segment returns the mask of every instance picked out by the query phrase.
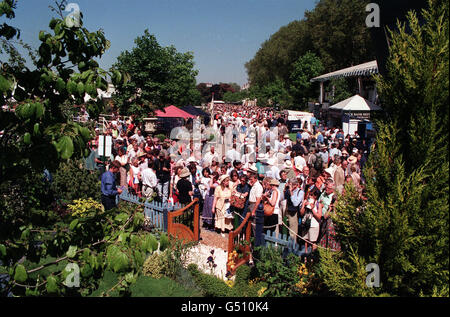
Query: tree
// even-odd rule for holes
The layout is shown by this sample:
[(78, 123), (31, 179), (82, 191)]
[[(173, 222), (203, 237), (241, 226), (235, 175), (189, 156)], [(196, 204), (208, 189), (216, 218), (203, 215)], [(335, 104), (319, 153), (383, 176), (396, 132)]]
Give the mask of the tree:
[(324, 67), (324, 71), (328, 72), (373, 60), (375, 58), (369, 31), (365, 23), (366, 13), (365, 8), (368, 2), (361, 0), (320, 0), (311, 12), (305, 12), (305, 16), (311, 36), (312, 50), (320, 57)]
[(316, 98), (318, 94), (318, 90), (310, 80), (310, 79), (320, 75), (323, 71), (323, 67), (320, 59), (313, 52), (309, 52), (299, 58), (293, 65), (293, 69), (290, 76), (290, 91), (293, 98), (298, 105), (302, 108), (307, 105), (305, 104), (312, 98)]
[(310, 35), (308, 31), (306, 21), (294, 21), (282, 27), (267, 40), (262, 45), (255, 55), (253, 59), (249, 61), (245, 64), (250, 82), (254, 85), (263, 86), (279, 78), (286, 82), (289, 78), (292, 64), (301, 56), (307, 52), (311, 48)]
[[(87, 156), (86, 144), (92, 135), (89, 129), (71, 121), (72, 119), (65, 116), (63, 103), (82, 104), (86, 92), (93, 98), (98, 97), (97, 88), (106, 90), (107, 84), (106, 78), (107, 72), (99, 68), (96, 58), (101, 57), (110, 44), (106, 39), (102, 31), (90, 32), (83, 26), (82, 18), (79, 26), (68, 26), (61, 12), (64, 10), (65, 1), (60, 1), (55, 10), (61, 14), (60, 18), (53, 18), (48, 25), (53, 32), (39, 31), (39, 37), (41, 44), (37, 53), (35, 69), (31, 70), (23, 65), (14, 68), (3, 62), (0, 74), (0, 101), (2, 105), (11, 100), (17, 101), (10, 111), (0, 111), (0, 130), (4, 131), (0, 138), (0, 179), (4, 182), (20, 177), (32, 169), (42, 172), (45, 168), (55, 170), (60, 161), (75, 157)], [(87, 110), (103, 107), (101, 100), (89, 102)], [(10, 1), (0, 2), (2, 10), (9, 5)], [(12, 39), (13, 33), (3, 36), (5, 40)]]
[(333, 219), (344, 253), (332, 254), (322, 250), (320, 267), (325, 283), (340, 295), (365, 296), (353, 286), (362, 282), (361, 270), (353, 269), (369, 263), (377, 263), (380, 268), (381, 287), (369, 293), (377, 295), (388, 294), (394, 296), (449, 296), (449, 215), (448, 211), (449, 181), (448, 135), (449, 63), (448, 2), (436, 0), (429, 0), (429, 8), (422, 11), (422, 24), (415, 13), (408, 12), (408, 25), (398, 24), (398, 31), (389, 31), (390, 49), (386, 75), (376, 77), (382, 103), (387, 115), (384, 121), (377, 122), (378, 130), (375, 149), (371, 154), (364, 172), (366, 181), (367, 201), (362, 200), (350, 190), (338, 204), (336, 214)]
[(298, 59), (309, 51), (319, 57), (323, 66), (323, 71), (328, 72), (369, 61), (375, 58), (369, 31), (365, 24), (365, 7), (368, 1), (358, 0), (320, 0), (312, 11), (305, 12), (305, 18), (299, 21), (294, 21), (285, 26), (283, 26), (266, 41), (261, 46), (252, 59), (245, 64), (250, 82), (254, 85), (264, 86), (280, 78), (288, 88), (292, 86), (292, 77), (293, 65)]
[(332, 97), (329, 98), (329, 101), (333, 104), (335, 104), (348, 98), (353, 96), (355, 94), (353, 93), (352, 93), (356, 87), (352, 87), (351, 82), (352, 80), (354, 83), (354, 78), (332, 78), (327, 86), (327, 92), (331, 93)]
[(130, 51), (125, 51), (120, 54), (113, 68), (125, 74), (129, 77), (127, 82), (119, 82), (116, 88), (116, 93), (113, 98), (123, 114), (132, 114), (139, 106), (143, 108), (142, 112), (148, 114), (148, 112), (170, 105), (183, 106), (190, 104), (198, 105), (201, 101), (201, 96), (196, 87), (196, 82), (195, 77), (198, 73), (194, 68), (193, 54), (189, 52), (185, 53), (178, 53), (173, 46), (167, 47), (162, 47), (157, 41), (156, 37), (145, 30), (144, 35), (136, 38), (135, 41), (136, 46)]

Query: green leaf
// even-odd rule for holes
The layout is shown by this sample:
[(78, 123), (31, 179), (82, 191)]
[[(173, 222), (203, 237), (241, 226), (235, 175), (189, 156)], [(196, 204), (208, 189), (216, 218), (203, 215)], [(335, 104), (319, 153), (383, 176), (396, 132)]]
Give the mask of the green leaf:
[(28, 145), (31, 143), (31, 136), (29, 132), (26, 132), (24, 135), (24, 142), (27, 146)]
[(77, 247), (78, 246), (70, 246), (67, 252), (66, 251), (66, 256), (70, 258), (72, 258), (76, 255)]
[(136, 282), (136, 278), (134, 274), (132, 273), (134, 272), (130, 272), (125, 275), (125, 280), (126, 282), (131, 284), (132, 283)]
[(6, 246), (4, 244), (0, 244), (0, 253), (2, 256), (6, 256)]
[(22, 283), (26, 281), (28, 277), (27, 274), (25, 267), (21, 264), (18, 264), (15, 270), (14, 280), (18, 282)]
[(79, 219), (75, 219), (70, 223), (69, 228), (70, 230), (74, 230), (76, 226), (79, 222)]
[(37, 102), (33, 105), (35, 105), (35, 116), (37, 119), (41, 118), (44, 113), (45, 109), (42, 103)]
[(64, 136), (58, 141), (57, 146), (58, 153), (59, 151), (62, 159), (69, 159), (72, 155), (74, 151), (74, 149), (73, 142), (71, 138), (67, 136)]
[(46, 289), (48, 293), (57, 293), (58, 291), (57, 279), (55, 276), (51, 275), (47, 277), (47, 280)]

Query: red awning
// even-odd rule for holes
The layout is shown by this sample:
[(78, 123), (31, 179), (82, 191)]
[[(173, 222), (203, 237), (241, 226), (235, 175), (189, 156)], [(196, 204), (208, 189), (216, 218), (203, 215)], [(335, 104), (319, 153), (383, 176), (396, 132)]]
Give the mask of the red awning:
[(196, 117), (172, 105), (167, 107), (162, 110), (156, 110), (155, 113), (156, 117), (175, 118), (182, 118), (186, 119), (190, 118), (194, 118)]

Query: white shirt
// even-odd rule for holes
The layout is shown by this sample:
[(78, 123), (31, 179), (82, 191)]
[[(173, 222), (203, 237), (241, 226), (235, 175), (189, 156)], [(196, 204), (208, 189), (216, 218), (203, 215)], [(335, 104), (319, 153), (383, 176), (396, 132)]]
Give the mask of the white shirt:
[(310, 138), (310, 137), (309, 133), (305, 132), (304, 131), (301, 135), (303, 140), (309, 140)]
[(157, 179), (155, 172), (151, 169), (149, 168), (145, 168), (141, 173), (141, 177), (142, 183), (143, 185), (147, 185), (152, 188), (155, 188), (158, 182)]
[(273, 166), (266, 170), (266, 176), (269, 177), (273, 178), (278, 179), (280, 178), (279, 174), (280, 172), (279, 168), (277, 166)]
[(212, 164), (212, 160), (215, 158), (216, 161), (219, 162), (219, 157), (217, 153), (215, 152), (214, 154), (209, 151), (205, 154), (205, 155), (203, 159), (203, 161), (209, 164), (210, 165)]
[(297, 170), (302, 171), (305, 166), (307, 166), (306, 160), (301, 156), (296, 156), (294, 159), (294, 163)]
[[(274, 210), (273, 214), (274, 214), (278, 215), (280, 212), (280, 205), (279, 207), (280, 199), (280, 194), (278, 191), (278, 194), (277, 199), (275, 203)], [(273, 192), (272, 190), (272, 195), (274, 195), (275, 189)]]
[(237, 150), (233, 149), (232, 149), (228, 151), (227, 150), (226, 157), (228, 158), (232, 161), (240, 160), (240, 154)]
[(261, 184), (260, 184), (258, 180), (252, 187), (250, 191), (249, 198), (249, 202), (252, 203), (256, 203), (257, 199), (262, 196), (263, 192), (263, 188)]
[(337, 148), (333, 148), (329, 150), (329, 156), (334, 159), (334, 155), (338, 154), (340, 158), (341, 155), (342, 157), (342, 152)]

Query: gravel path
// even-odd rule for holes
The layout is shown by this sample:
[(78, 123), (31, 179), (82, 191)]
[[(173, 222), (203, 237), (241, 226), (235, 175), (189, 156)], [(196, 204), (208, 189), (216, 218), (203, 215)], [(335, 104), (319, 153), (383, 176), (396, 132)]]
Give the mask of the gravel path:
[[(226, 266), (228, 254), (227, 250), (228, 242), (228, 236), (226, 233), (224, 238), (220, 234), (202, 229), (200, 236), (202, 239), (199, 244), (191, 249), (188, 255), (188, 263), (194, 263), (198, 265), (199, 269), (208, 274), (212, 274), (224, 280), (227, 280), (226, 276)], [(213, 270), (208, 263), (208, 257), (213, 255), (214, 263), (217, 265)], [(214, 250), (213, 254), (210, 253)]]

